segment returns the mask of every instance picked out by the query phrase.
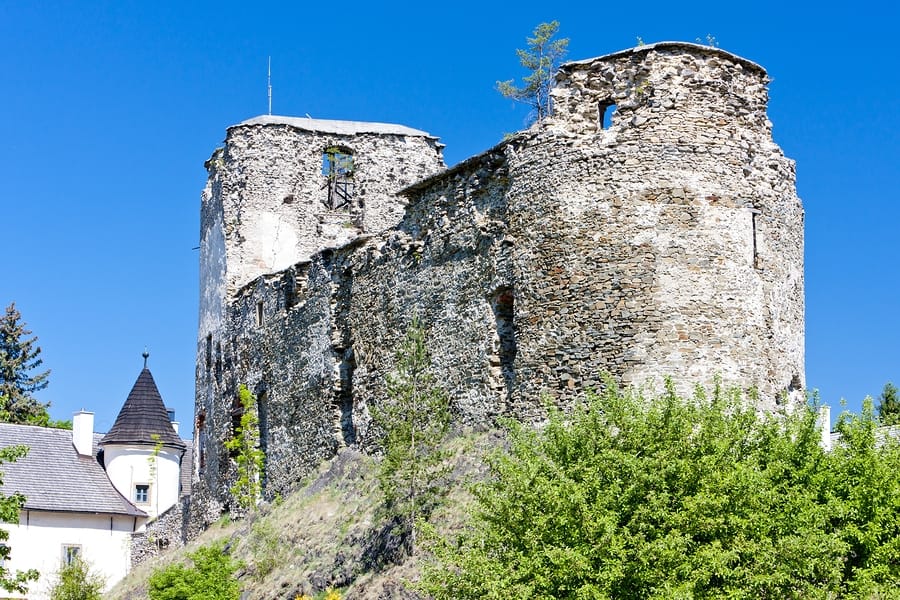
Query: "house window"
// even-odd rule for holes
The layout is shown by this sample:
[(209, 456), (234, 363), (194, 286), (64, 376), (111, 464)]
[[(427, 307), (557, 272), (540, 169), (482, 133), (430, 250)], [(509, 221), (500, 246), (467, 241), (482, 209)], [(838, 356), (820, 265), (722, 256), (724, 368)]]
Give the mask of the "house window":
[(135, 487), (135, 491), (134, 498), (136, 503), (141, 503), (145, 504), (149, 502), (149, 484), (137, 484)]
[(62, 547), (62, 560), (65, 565), (70, 565), (81, 557), (81, 545), (65, 545), (65, 543)]
[(322, 174), (326, 179), (323, 187), (327, 188), (327, 194), (323, 202), (326, 207), (331, 210), (349, 209), (353, 193), (354, 158), (352, 152), (344, 147), (327, 147), (323, 154), (322, 163)]

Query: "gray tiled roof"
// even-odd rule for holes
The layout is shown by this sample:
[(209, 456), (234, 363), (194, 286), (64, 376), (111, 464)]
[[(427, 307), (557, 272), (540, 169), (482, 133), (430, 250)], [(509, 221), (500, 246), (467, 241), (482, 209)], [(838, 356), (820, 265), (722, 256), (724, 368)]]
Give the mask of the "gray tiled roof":
[(77, 512), (147, 516), (144, 512), (135, 507), (116, 490), (96, 458), (100, 434), (94, 434), (93, 445), (93, 455), (89, 457), (79, 455), (72, 444), (72, 431), (31, 426), (0, 423), (0, 446), (25, 445), (29, 447), (27, 455), (15, 462), (0, 465), (3, 482), (0, 492), (7, 495), (20, 491), (26, 498), (25, 509), (65, 512)]
[(109, 432), (101, 439), (101, 445), (116, 444), (155, 444), (157, 438), (167, 446), (182, 449), (186, 448), (184, 442), (178, 437), (173, 428), (163, 401), (150, 371), (145, 367), (141, 372)]

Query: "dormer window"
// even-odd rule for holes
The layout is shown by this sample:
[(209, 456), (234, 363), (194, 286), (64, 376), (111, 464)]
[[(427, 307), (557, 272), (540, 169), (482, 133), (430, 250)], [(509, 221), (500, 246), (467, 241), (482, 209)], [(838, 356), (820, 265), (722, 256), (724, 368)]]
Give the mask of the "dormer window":
[(333, 146), (325, 149), (322, 160), (322, 174), (325, 178), (325, 183), (323, 187), (327, 189), (326, 198), (322, 201), (326, 207), (331, 210), (349, 209), (353, 194), (354, 156), (351, 151), (343, 147)]
[(149, 502), (149, 484), (136, 484), (135, 487), (134, 499), (135, 503), (140, 504), (145, 504)]

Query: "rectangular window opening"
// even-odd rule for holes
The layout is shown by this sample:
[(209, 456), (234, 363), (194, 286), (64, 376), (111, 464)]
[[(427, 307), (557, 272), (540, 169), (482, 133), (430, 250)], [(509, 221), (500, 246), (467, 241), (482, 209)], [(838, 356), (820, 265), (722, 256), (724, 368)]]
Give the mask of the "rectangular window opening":
[(754, 208), (751, 209), (752, 241), (752, 266), (756, 269), (760, 269), (758, 252), (757, 231), (757, 217), (761, 214), (760, 210)]
[(136, 484), (135, 486), (134, 499), (135, 503), (144, 504), (149, 503), (149, 491), (150, 487), (149, 484)]
[(62, 560), (65, 566), (71, 565), (71, 564), (80, 558), (82, 549), (80, 545), (76, 545), (64, 544), (62, 547)]
[(256, 326), (258, 327), (263, 325), (264, 321), (264, 317), (263, 302), (259, 301), (256, 305), (256, 309), (255, 313), (256, 317)]

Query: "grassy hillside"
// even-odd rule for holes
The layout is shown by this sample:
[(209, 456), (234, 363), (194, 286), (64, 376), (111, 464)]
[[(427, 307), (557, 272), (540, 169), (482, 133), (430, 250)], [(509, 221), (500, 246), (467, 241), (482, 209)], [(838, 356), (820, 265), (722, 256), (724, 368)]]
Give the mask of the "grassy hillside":
[[(418, 558), (403, 556), (390, 524), (377, 515), (380, 497), (376, 475), (376, 459), (347, 448), (325, 464), (292, 494), (271, 504), (262, 506), (258, 512), (245, 520), (230, 522), (226, 516), (185, 548), (171, 551), (137, 568), (107, 596), (115, 600), (147, 599), (147, 582), (151, 572), (175, 561), (184, 561), (186, 554), (200, 546), (225, 539), (229, 552), (246, 565), (237, 573), (246, 597), (254, 599), (294, 599), (303, 594), (315, 597), (330, 588), (341, 590), (344, 599), (419, 598), (413, 587), (419, 572)], [(431, 516), (440, 531), (448, 531), (460, 525), (470, 499), (466, 483), (482, 472), (482, 455), (498, 440), (495, 434), (480, 433), (458, 436), (450, 442), (454, 465), (451, 488), (441, 507)]]

